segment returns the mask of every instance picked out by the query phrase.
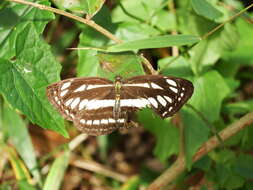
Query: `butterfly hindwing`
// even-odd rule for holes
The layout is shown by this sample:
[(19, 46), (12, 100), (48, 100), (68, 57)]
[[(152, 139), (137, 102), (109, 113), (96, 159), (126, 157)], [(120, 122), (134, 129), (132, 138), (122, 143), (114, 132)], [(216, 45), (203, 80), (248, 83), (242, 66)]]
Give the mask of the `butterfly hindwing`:
[(87, 134), (96, 136), (101, 135), (108, 134), (117, 129), (125, 127), (127, 124), (127, 117), (126, 112), (120, 112), (120, 116), (117, 120), (114, 118), (113, 111), (113, 107), (101, 107), (103, 108), (88, 110), (84, 110), (80, 112), (77, 116), (74, 121), (74, 125), (81, 131)]

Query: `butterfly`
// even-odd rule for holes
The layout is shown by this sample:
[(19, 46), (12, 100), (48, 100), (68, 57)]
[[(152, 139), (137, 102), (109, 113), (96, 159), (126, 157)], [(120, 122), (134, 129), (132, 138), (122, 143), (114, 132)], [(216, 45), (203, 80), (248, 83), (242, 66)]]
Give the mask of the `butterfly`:
[(125, 79), (119, 76), (116, 77), (114, 82), (105, 78), (95, 77), (72, 78), (60, 81), (56, 83), (52, 84), (47, 87), (47, 96), (49, 100), (65, 119), (72, 121), (77, 128), (86, 134), (98, 136), (108, 134), (117, 129), (127, 128), (131, 124), (133, 115), (137, 111), (146, 107), (150, 107), (157, 114), (163, 119), (171, 116), (177, 112), (187, 101), (192, 96), (194, 88), (192, 83), (185, 79), (175, 77), (159, 75), (143, 75)]

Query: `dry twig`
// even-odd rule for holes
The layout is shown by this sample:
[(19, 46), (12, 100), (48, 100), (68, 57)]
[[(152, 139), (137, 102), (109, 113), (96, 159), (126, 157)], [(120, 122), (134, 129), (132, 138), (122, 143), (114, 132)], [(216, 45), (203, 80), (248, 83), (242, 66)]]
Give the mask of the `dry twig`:
[[(186, 168), (186, 166), (185, 159), (180, 156), (178, 158), (173, 165), (169, 168), (152, 183), (147, 189), (150, 190), (157, 190), (162, 188), (173, 182)], [(222, 140), (224, 141), (233, 136), (246, 127), (253, 123), (253, 112), (247, 114), (237, 121), (227, 127), (220, 132), (219, 134)], [(214, 149), (220, 145), (220, 141), (218, 140), (216, 136), (213, 136), (200, 147), (193, 157), (193, 162), (197, 161)]]
[(100, 164), (96, 162), (88, 160), (83, 160), (78, 159), (80, 160), (75, 160), (70, 162), (71, 165), (76, 167), (91, 171), (92, 172), (104, 175), (105, 176), (110, 177), (117, 180), (121, 182), (125, 182), (128, 178), (128, 177), (122, 174), (115, 172)]

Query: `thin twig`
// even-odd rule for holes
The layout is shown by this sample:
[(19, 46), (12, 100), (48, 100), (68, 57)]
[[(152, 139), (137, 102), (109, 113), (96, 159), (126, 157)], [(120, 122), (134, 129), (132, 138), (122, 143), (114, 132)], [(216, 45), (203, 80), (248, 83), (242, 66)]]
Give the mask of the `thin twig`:
[(81, 17), (77, 16), (62, 10), (51, 7), (48, 6), (35, 3), (22, 0), (8, 0), (6, 1), (14, 2), (18, 3), (32, 6), (38, 8), (42, 10), (45, 10), (56, 13), (60, 15), (62, 15), (70, 18), (85, 24), (88, 25), (96, 30), (106, 36), (110, 39), (117, 43), (121, 43), (123, 42), (119, 39), (118, 39), (111, 33), (107, 30), (102, 27), (94, 22), (93, 20), (85, 19)]
[(102, 165), (98, 163), (93, 161), (87, 160), (81, 159), (83, 160), (75, 160), (70, 162), (71, 165), (76, 167), (91, 171), (92, 172), (104, 175), (105, 176), (110, 177), (117, 180), (121, 182), (123, 182), (127, 181), (128, 177), (124, 175), (113, 171)]
[[(226, 23), (230, 22), (245, 12), (252, 7), (253, 7), (253, 4), (250, 5), (236, 14), (230, 17), (228, 20), (221, 24), (216, 27), (201, 37), (202, 41), (203, 40), (207, 38), (211, 35), (216, 31), (223, 27)], [(164, 68), (165, 68), (169, 65), (173, 63), (175, 61), (181, 56), (179, 55), (175, 57), (173, 57), (173, 58), (169, 63), (165, 64)], [(191, 46), (185, 49), (181, 54), (181, 55), (187, 52), (194, 47), (197, 43), (196, 43)]]
[(231, 17), (223, 23), (219, 25), (207, 33), (201, 37), (203, 41), (203, 39), (205, 39), (221, 28), (227, 23), (232, 21), (233, 20), (237, 17), (244, 13), (245, 12), (252, 7), (253, 7), (253, 2), (252, 4), (248, 6), (236, 14)]
[[(106, 36), (110, 39), (117, 43), (121, 43), (124, 41), (122, 41), (114, 36), (114, 35), (99, 25), (98, 25), (93, 21), (89, 19), (85, 19), (81, 17), (77, 16), (62, 10), (54, 8), (48, 6), (35, 3), (22, 0), (5, 0), (7, 1), (14, 2), (18, 3), (32, 6), (38, 8), (42, 10), (45, 10), (56, 13), (57, 14), (65, 16), (80, 22), (85, 24), (88, 25), (96, 30)], [(156, 73), (157, 72), (153, 69), (151, 64), (141, 55), (141, 59), (142, 57), (144, 61), (144, 63), (152, 74)], [(73, 48), (68, 48), (71, 49), (75, 49)], [(82, 49), (86, 49), (85, 47)], [(100, 50), (104, 51), (103, 49)], [(90, 46), (89, 49), (91, 49)], [(79, 47), (78, 49), (80, 49)], [(95, 49), (94, 47), (93, 49)]]
[(79, 145), (84, 141), (87, 139), (88, 135), (86, 134), (81, 134), (75, 137), (75, 138), (70, 141), (68, 145), (70, 150), (72, 151)]
[[(162, 188), (173, 182), (186, 168), (186, 164), (184, 159), (177, 159), (176, 162), (154, 181), (153, 181), (147, 189), (150, 190), (157, 190)], [(237, 121), (227, 127), (220, 132), (219, 135), (223, 141), (224, 141), (233, 136), (246, 127), (253, 123), (253, 112), (247, 114), (241, 118)], [(220, 145), (220, 143), (216, 136), (213, 136), (200, 147), (193, 157), (193, 162), (195, 162), (202, 158), (203, 156), (207, 154), (218, 146)]]

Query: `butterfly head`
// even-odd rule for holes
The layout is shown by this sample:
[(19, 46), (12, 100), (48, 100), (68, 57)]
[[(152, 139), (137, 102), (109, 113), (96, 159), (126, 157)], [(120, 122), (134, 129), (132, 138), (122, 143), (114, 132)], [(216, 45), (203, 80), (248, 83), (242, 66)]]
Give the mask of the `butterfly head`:
[(120, 75), (116, 75), (118, 76), (115, 76), (115, 83), (118, 82), (120, 82), (121, 84), (122, 80), (122, 77)]

